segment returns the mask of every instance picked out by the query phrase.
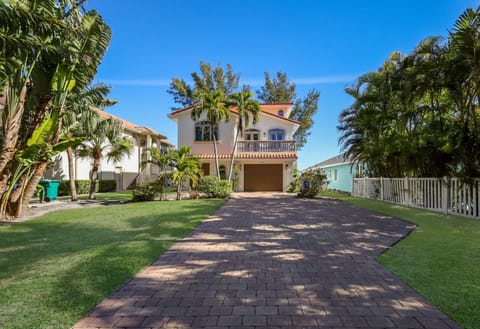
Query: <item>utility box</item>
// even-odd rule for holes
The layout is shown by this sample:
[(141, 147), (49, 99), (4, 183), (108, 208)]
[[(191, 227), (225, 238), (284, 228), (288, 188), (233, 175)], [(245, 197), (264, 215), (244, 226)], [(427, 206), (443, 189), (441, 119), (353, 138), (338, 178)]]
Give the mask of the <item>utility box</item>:
[(60, 181), (54, 180), (42, 180), (38, 183), (44, 188), (42, 192), (41, 191), (41, 195), (40, 199), (44, 198), (47, 202), (56, 200), (58, 196), (58, 188), (60, 184)]

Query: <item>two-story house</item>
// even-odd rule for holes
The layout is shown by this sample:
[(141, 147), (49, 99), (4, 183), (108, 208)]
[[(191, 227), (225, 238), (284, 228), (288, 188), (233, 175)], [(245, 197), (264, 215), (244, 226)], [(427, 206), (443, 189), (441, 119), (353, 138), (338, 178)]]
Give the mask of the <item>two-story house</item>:
[[(130, 157), (124, 156), (121, 162), (114, 163), (110, 162), (103, 158), (100, 166), (98, 175), (99, 179), (114, 179), (117, 183), (117, 191), (122, 191), (132, 184), (138, 184), (147, 181), (152, 181), (158, 176), (159, 170), (158, 166), (149, 162), (151, 158), (149, 150), (153, 148), (162, 153), (175, 146), (163, 135), (148, 127), (140, 126), (101, 110), (94, 110), (101, 118), (114, 120), (120, 123), (123, 127), (123, 135), (132, 141), (133, 147)], [(53, 159), (53, 166), (46, 172), (45, 177), (50, 179), (69, 180), (68, 164), (66, 152), (63, 152)], [(88, 180), (92, 166), (92, 160), (75, 157), (74, 161), (74, 172), (76, 180)]]
[[(261, 104), (258, 123), (254, 125), (250, 124), (238, 142), (232, 176), (235, 190), (248, 192), (255, 191), (286, 191), (292, 179), (293, 173), (297, 166), (297, 158), (296, 145), (293, 136), (301, 123), (288, 118), (294, 104), (287, 104)], [(201, 159), (204, 173), (206, 175), (216, 175), (214, 152), (212, 140), (214, 133), (217, 141), (220, 174), (222, 178), (228, 177), (229, 166), (235, 138), (237, 132), (238, 116), (235, 108), (231, 108), (231, 117), (229, 121), (220, 123), (217, 127), (212, 127), (206, 122), (205, 118), (194, 121), (191, 116), (194, 105), (170, 113), (169, 118), (178, 123), (178, 146), (191, 146), (193, 155)]]

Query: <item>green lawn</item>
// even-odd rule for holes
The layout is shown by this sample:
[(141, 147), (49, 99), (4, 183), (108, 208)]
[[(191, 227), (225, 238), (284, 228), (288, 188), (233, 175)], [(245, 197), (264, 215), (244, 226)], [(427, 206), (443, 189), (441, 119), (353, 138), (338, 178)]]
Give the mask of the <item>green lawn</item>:
[(322, 195), (338, 198), (358, 206), (376, 211), (409, 221), (418, 225), (417, 229), (404, 240), (379, 257), (378, 261), (393, 272), (409, 285), (456, 321), (466, 328), (480, 328), (480, 221), (466, 218), (399, 206), (380, 201), (356, 198), (329, 193), (322, 193)]
[(186, 235), (210, 214), (224, 204), (224, 200), (188, 200), (182, 201), (133, 203), (104, 207), (57, 211), (31, 221), (0, 227), (0, 328), (67, 328), (71, 326), (97, 304), (165, 251), (178, 239)]

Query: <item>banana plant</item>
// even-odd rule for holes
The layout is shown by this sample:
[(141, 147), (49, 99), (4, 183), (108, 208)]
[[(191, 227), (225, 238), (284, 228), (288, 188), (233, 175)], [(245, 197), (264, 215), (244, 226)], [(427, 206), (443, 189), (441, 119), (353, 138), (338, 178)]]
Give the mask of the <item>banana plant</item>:
[[(2, 196), (0, 206), (0, 214), (6, 216), (7, 204), (14, 189), (19, 189), (20, 196), (19, 200), (22, 200), (26, 185), (31, 172), (32, 167), (40, 161), (47, 161), (68, 148), (80, 144), (82, 140), (79, 138), (73, 138), (62, 140), (54, 144), (48, 142), (55, 129), (54, 120), (49, 116), (47, 116), (39, 127), (34, 132), (28, 140), (26, 148), (17, 152), (15, 159), (16, 159), (17, 165), (7, 190)], [(21, 209), (21, 203), (17, 209)]]

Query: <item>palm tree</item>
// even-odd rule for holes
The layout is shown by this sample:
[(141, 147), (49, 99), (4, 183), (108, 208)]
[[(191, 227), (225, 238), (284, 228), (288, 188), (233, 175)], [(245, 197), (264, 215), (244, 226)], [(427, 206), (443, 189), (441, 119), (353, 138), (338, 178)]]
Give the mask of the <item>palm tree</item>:
[[(81, 129), (82, 127), (81, 122), (85, 121), (89, 122), (90, 121), (89, 117), (96, 116), (96, 113), (92, 111), (92, 108), (104, 108), (115, 105), (117, 102), (106, 97), (110, 91), (110, 87), (100, 83), (93, 86), (89, 86), (83, 90), (79, 91), (74, 90), (67, 99), (66, 106), (70, 111), (65, 114), (62, 118), (62, 135), (68, 138), (78, 137), (79, 138), (86, 138), (85, 134), (86, 132)], [(69, 185), (71, 201), (76, 201), (78, 200), (75, 182), (74, 159), (74, 149), (70, 147), (66, 149), (68, 163), (69, 181)]]
[(210, 126), (211, 138), (213, 144), (215, 161), (216, 173), (219, 178), (219, 167), (217, 145), (216, 141), (217, 139), (216, 133), (219, 123), (228, 121), (230, 117), (230, 110), (226, 107), (224, 93), (218, 90), (214, 90), (210, 92), (199, 91), (195, 94), (195, 98), (199, 101), (194, 106), (191, 116), (194, 121), (199, 121), (204, 115)]
[(183, 145), (180, 149), (176, 150), (171, 150), (168, 155), (175, 170), (172, 175), (172, 180), (177, 186), (177, 200), (181, 200), (181, 186), (183, 182), (187, 179), (189, 179), (193, 187), (197, 186), (199, 180), (202, 175), (202, 170), (200, 164), (200, 160), (196, 157), (190, 156), (191, 148)]
[(258, 121), (259, 118), (260, 106), (258, 102), (252, 98), (254, 94), (248, 90), (244, 90), (242, 91), (231, 95), (228, 101), (228, 105), (233, 107), (236, 109), (238, 117), (237, 128), (232, 151), (229, 171), (228, 180), (232, 180), (232, 175), (235, 155), (239, 136), (243, 136), (244, 131), (249, 125), (250, 121), (255, 125)]
[(480, 113), (478, 109), (478, 102), (480, 95), (480, 6), (476, 10), (468, 9), (458, 18), (450, 35), (449, 51), (450, 56), (448, 78), (452, 91), (452, 95), (457, 107), (458, 113), (458, 117), (454, 131), (455, 140), (456, 158), (462, 174), (467, 177), (477, 177), (480, 173)]
[(164, 198), (164, 187), (168, 180), (172, 177), (173, 171), (171, 170), (173, 166), (173, 161), (172, 157), (173, 153), (169, 152), (165, 153), (161, 153), (157, 150), (152, 148), (150, 152), (152, 158), (151, 162), (159, 167), (159, 172), (157, 180), (159, 181), (160, 185), (160, 199), (163, 200)]
[(90, 175), (91, 184), (90, 186), (89, 199), (95, 199), (95, 192), (98, 175), (99, 166), (103, 157), (106, 157), (107, 161), (119, 162), (125, 155), (130, 156), (133, 145), (127, 138), (121, 136), (122, 128), (119, 123), (109, 119), (102, 120), (97, 117), (86, 124), (85, 131), (89, 132), (88, 136), (84, 142), (79, 147), (76, 154), (81, 158), (88, 158), (93, 160), (92, 169)]

